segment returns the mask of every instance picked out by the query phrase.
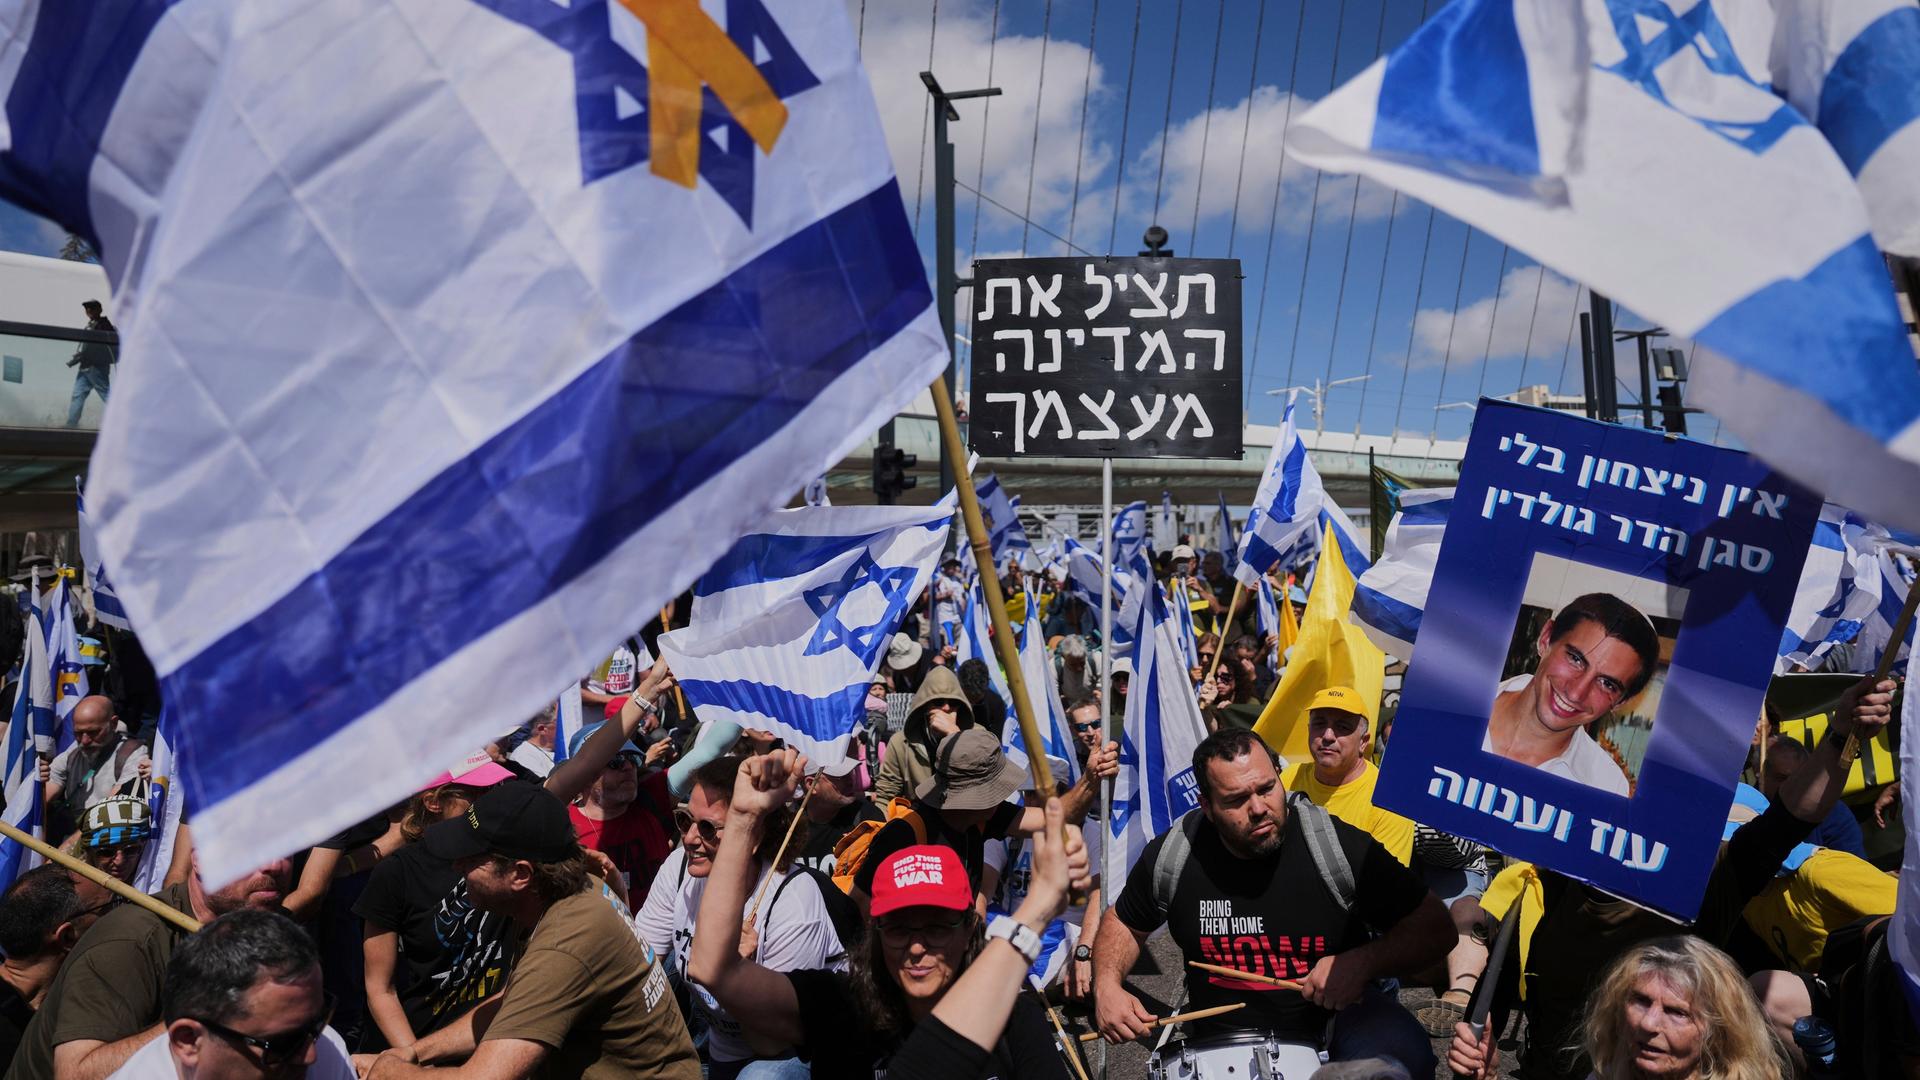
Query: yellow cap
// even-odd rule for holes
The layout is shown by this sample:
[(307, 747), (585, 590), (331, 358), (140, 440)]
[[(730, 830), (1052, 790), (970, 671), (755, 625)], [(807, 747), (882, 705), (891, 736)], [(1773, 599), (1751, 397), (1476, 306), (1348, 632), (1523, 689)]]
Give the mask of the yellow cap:
[(1366, 718), (1369, 714), (1362, 704), (1360, 695), (1354, 690), (1348, 687), (1336, 686), (1322, 689), (1311, 700), (1308, 706), (1308, 712), (1323, 708), (1335, 709)]

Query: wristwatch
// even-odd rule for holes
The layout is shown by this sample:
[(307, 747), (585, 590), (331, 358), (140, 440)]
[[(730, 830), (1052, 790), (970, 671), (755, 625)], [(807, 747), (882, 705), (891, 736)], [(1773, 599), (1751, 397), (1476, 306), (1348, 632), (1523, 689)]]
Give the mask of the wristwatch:
[(1073, 960), (1084, 962), (1091, 960), (1091, 948), (1087, 945), (1083, 943), (1076, 945), (1073, 955)]
[(1006, 940), (1031, 964), (1037, 962), (1040, 956), (1042, 944), (1040, 935), (1031, 928), (1009, 916), (997, 916), (989, 922), (986, 933), (986, 939), (1002, 938)]

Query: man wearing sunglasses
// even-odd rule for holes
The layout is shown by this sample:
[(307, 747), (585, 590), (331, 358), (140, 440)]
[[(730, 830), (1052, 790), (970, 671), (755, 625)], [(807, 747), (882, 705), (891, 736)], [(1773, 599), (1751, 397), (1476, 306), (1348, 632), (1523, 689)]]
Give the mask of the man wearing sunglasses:
[(324, 992), (317, 950), (303, 929), (278, 912), (245, 909), (218, 917), (179, 945), (168, 964), (162, 992), (165, 1035), (146, 1044), (112, 1075), (112, 1080), (286, 1080), (351, 1080), (356, 1074), (341, 1037), (327, 1025), (333, 1008)]

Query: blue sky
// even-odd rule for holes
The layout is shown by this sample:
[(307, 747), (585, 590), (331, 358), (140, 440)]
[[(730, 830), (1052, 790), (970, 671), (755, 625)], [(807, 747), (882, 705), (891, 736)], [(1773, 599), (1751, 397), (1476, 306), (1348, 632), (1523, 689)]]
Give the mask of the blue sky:
[[(958, 177), (965, 186), (956, 199), (959, 256), (1063, 255), (1073, 246), (1095, 254), (1136, 252), (1143, 228), (1156, 221), (1169, 231), (1177, 253), (1242, 260), (1249, 419), (1275, 423), (1282, 405), (1269, 389), (1369, 375), (1326, 395), (1327, 429), (1462, 437), (1471, 410), (1438, 407), (1539, 383), (1577, 394), (1582, 379), (1572, 317), (1585, 292), (1487, 236), (1371, 182), (1319, 173), (1290, 159), (1282, 138), (1289, 120), (1408, 36), (1439, 3), (1409, 0), (848, 0), (907, 202), (930, 265), (934, 232), (931, 131), (920, 71), (930, 66), (949, 90), (997, 84), (1005, 96), (961, 103), (962, 121), (953, 125)], [(65, 236), (61, 228), (0, 202), (0, 248), (54, 255)], [(1696, 416), (1695, 436), (1717, 435), (1717, 423)], [(1621, 326), (1643, 325), (1623, 312)]]

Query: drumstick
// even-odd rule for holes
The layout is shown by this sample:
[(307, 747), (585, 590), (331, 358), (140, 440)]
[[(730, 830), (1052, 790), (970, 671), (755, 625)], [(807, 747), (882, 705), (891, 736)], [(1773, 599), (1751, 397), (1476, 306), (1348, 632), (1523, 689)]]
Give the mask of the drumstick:
[[(1248, 1003), (1238, 1002), (1231, 1004), (1193, 1011), (1154, 1020), (1147, 1026), (1151, 1029), (1191, 1020), (1206, 1018), (1232, 1012), (1246, 1007)], [(1089, 1042), (1102, 1037), (1097, 1031), (1079, 1035), (1079, 1042)]]
[(796, 828), (804, 814), (805, 808), (813, 790), (813, 785), (808, 785), (787, 829), (780, 846), (777, 850), (767, 876), (762, 882), (756, 894), (751, 908), (746, 916), (744, 926), (751, 928), (776, 868), (784, 857)]
[(1298, 991), (1302, 989), (1302, 985), (1298, 982), (1265, 975), (1247, 972), (1237, 969), (1194, 961), (1188, 961), (1188, 966), (1213, 973), (1230, 976), (1252, 982)]
[(1091, 1080), (1071, 1039), (1069, 1039), (1059, 1015), (1042, 991), (1036, 986), (1036, 990), (1049, 1018), (1056, 1029), (1060, 1042), (1060, 1049), (1069, 1061), (1078, 1080)]

